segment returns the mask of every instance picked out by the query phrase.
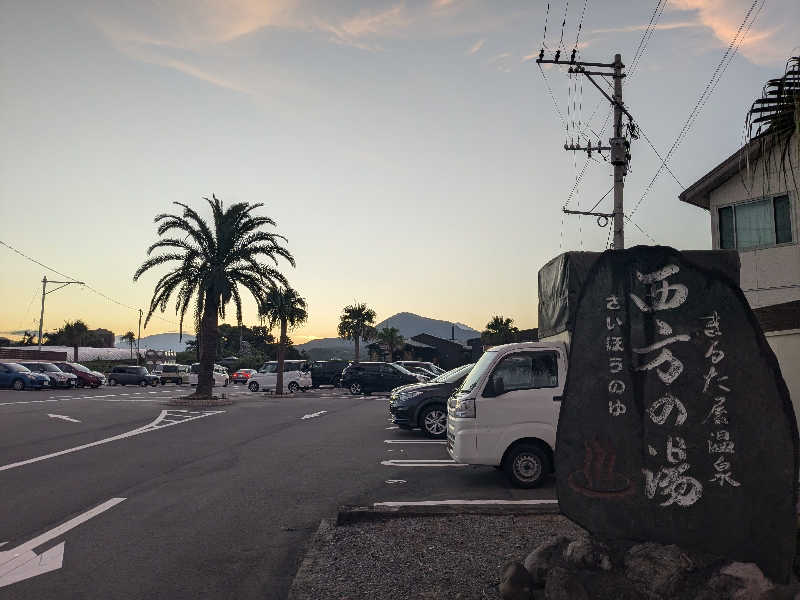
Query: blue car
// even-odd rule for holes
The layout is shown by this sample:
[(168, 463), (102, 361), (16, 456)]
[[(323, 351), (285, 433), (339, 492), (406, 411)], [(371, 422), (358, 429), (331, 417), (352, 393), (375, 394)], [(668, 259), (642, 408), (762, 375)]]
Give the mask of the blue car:
[(26, 388), (41, 389), (44, 387), (49, 387), (50, 380), (46, 375), (34, 373), (25, 367), (16, 363), (0, 363), (0, 387), (9, 387), (18, 390), (22, 390)]

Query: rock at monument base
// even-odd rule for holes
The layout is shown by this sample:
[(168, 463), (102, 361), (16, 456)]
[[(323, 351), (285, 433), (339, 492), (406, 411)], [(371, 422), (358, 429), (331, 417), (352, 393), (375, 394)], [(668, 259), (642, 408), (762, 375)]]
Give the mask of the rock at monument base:
[[(501, 592), (504, 599), (560, 600), (564, 599), (629, 600), (800, 600), (800, 584), (794, 579), (787, 585), (777, 585), (766, 577), (755, 563), (729, 562), (718, 556), (695, 552), (675, 545), (598, 540), (592, 536), (583, 535), (573, 539), (558, 537), (546, 541), (533, 550), (525, 560), (524, 568), (530, 572), (529, 581), (519, 572), (520, 563), (509, 563), (504, 571)], [(526, 588), (526, 581), (531, 582), (532, 589)]]
[(531, 576), (522, 564), (518, 562), (512, 562), (507, 564), (504, 568), (500, 584), (498, 588), (500, 592), (501, 596), (504, 600), (528, 600), (532, 597), (533, 583)]
[(625, 555), (625, 575), (640, 588), (656, 595), (666, 597), (671, 597), (684, 579), (686, 573), (692, 570), (693, 565), (688, 556), (675, 545), (665, 545), (653, 543), (646, 543), (633, 546)]
[(570, 542), (570, 540), (563, 536), (558, 536), (545, 541), (541, 544), (528, 555), (523, 563), (524, 567), (532, 577), (534, 587), (539, 588), (543, 588), (545, 584), (545, 580), (550, 569), (562, 554)]
[(590, 597), (586, 590), (577, 578), (573, 577), (569, 571), (563, 568), (557, 567), (551, 569), (546, 581), (545, 590), (545, 596), (546, 600), (589, 600)]

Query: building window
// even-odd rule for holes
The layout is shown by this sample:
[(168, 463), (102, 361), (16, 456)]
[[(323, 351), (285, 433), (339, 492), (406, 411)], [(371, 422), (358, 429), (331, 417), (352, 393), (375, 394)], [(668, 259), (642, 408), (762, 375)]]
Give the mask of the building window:
[(792, 242), (792, 235), (790, 202), (788, 194), (741, 204), (718, 208), (720, 249), (731, 249), (735, 248), (742, 250)]

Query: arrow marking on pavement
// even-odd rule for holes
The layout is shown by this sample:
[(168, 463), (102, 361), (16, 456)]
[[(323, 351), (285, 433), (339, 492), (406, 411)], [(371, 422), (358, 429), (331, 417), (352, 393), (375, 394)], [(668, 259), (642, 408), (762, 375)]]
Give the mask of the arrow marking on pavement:
[(76, 423), (80, 423), (82, 421), (69, 417), (69, 416), (53, 414), (47, 414), (48, 417)]
[(71, 529), (110, 509), (125, 500), (125, 498), (113, 498), (100, 505), (10, 550), (0, 552), (0, 588), (50, 571), (60, 569), (63, 563), (63, 558), (65, 543), (64, 541), (40, 554), (33, 553), (34, 548), (62, 535)]
[(323, 410), (315, 413), (309, 414), (304, 415), (301, 419), (304, 420), (313, 418), (318, 417), (328, 412), (329, 411)]
[(163, 410), (155, 420), (145, 426), (111, 437), (30, 459), (0, 466), (0, 472), (8, 470), (90, 448), (96, 446), (119, 440), (164, 428), (218, 414), (224, 413), (226, 411), (205, 411), (199, 414), (184, 410), (170, 409), (172, 410)]

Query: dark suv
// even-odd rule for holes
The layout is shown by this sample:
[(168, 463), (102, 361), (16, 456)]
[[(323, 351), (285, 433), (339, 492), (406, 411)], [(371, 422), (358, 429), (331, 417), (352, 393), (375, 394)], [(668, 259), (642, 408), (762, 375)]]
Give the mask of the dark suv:
[(189, 370), (189, 365), (173, 364), (163, 364), (160, 374), (160, 383), (163, 385), (169, 382), (179, 385), (185, 382), (188, 382)]
[(343, 371), (341, 382), (343, 387), (348, 388), (353, 395), (368, 394), (375, 392), (388, 392), (396, 387), (419, 382), (419, 378), (401, 366), (393, 363), (379, 362), (360, 362), (351, 364)]
[(406, 386), (393, 390), (390, 396), (389, 409), (393, 422), (401, 428), (408, 429), (417, 427), (421, 428), (424, 434), (433, 438), (445, 438), (447, 431), (447, 400), (452, 393), (463, 381), (474, 365), (468, 364), (449, 371), (427, 382)]
[(321, 385), (329, 385), (338, 386), (343, 372), (348, 365), (348, 361), (342, 360), (329, 360), (327, 361), (317, 361), (313, 363), (311, 369), (312, 387), (317, 388)]
[(139, 385), (143, 387), (148, 385), (156, 386), (159, 382), (159, 377), (155, 375), (150, 374), (146, 368), (142, 366), (117, 366), (113, 368), (108, 377), (108, 384), (113, 386), (119, 384), (124, 385), (128, 384)]

